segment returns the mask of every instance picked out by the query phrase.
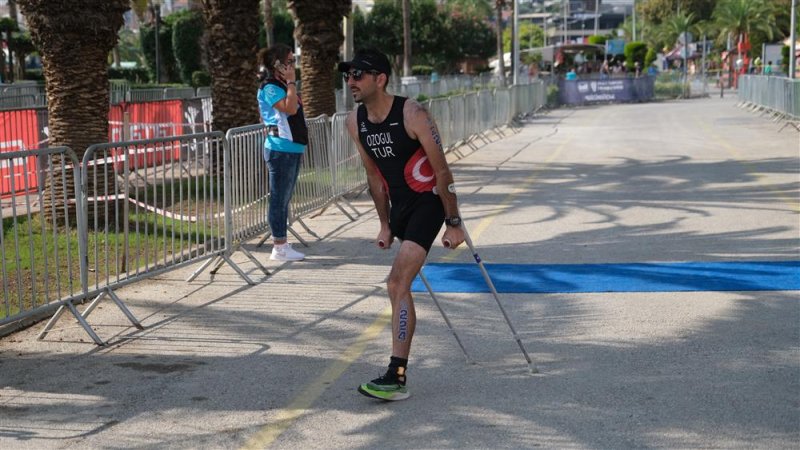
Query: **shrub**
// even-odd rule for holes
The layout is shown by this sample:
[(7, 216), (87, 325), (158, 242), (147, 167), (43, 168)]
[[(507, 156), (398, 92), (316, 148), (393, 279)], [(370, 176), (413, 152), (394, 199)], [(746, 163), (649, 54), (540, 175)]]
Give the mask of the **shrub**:
[(211, 85), (211, 77), (209, 73), (205, 71), (196, 71), (192, 73), (191, 80), (191, 85), (194, 87), (203, 87)]
[(117, 68), (112, 66), (108, 68), (108, 73), (109, 79), (123, 79), (133, 83), (145, 83), (149, 82), (149, 72), (145, 67), (127, 68)]
[(550, 84), (547, 88), (547, 106), (552, 107), (557, 107), (559, 104), (559, 87), (555, 84)]
[(24, 73), (24, 79), (27, 80), (44, 81), (44, 76), (42, 70), (43, 69), (27, 69)]
[(645, 68), (646, 66), (645, 61), (647, 53), (647, 45), (642, 42), (630, 42), (624, 46), (625, 63), (628, 70), (633, 70), (637, 61), (640, 63), (640, 67)]
[[(159, 48), (162, 76), (161, 82), (167, 82), (180, 79), (172, 47), (172, 27), (166, 21), (159, 26)], [(155, 31), (154, 26), (146, 25), (140, 27), (140, 42), (147, 66), (151, 75), (151, 79), (155, 81)]]
[(192, 77), (194, 73), (202, 68), (202, 61), (201, 57), (202, 53), (201, 42), (203, 36), (204, 24), (202, 16), (199, 12), (193, 11), (186, 11), (179, 14), (173, 23), (172, 28), (172, 45), (175, 58), (181, 81), (187, 85), (193, 82)]
[(684, 90), (683, 83), (670, 81), (665, 82), (657, 81), (655, 84), (655, 94), (656, 98), (679, 98), (684, 95), (683, 88)]
[(605, 45), (606, 41), (606, 37), (605, 36), (597, 35), (592, 35), (588, 37), (588, 42), (589, 44), (598, 45)]
[(419, 75), (426, 76), (430, 75), (433, 71), (434, 70), (432, 66), (422, 65), (415, 65), (413, 66), (412, 67), (412, 74), (415, 75)]
[(782, 61), (781, 65), (780, 63), (781, 71), (785, 73), (789, 74), (790, 51), (790, 47), (788, 46), (783, 46), (781, 49)]
[(648, 67), (653, 64), (656, 60), (657, 58), (657, 54), (654, 48), (648, 48), (644, 59), (644, 64), (642, 65), (643, 69)]

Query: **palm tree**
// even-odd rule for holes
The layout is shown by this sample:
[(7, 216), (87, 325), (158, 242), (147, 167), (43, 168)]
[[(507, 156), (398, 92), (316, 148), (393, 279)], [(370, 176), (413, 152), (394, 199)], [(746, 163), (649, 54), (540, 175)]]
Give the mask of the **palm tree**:
[[(86, 0), (82, 2), (80, 11), (76, 11), (74, 2), (65, 2), (61, 0), (18, 0), (18, 4), (27, 21), (32, 39), (42, 58), (47, 93), (50, 139), (50, 146), (69, 146), (80, 158), (90, 144), (106, 142), (108, 138), (109, 91), (107, 65), (108, 54), (116, 44), (119, 30), (123, 24), (123, 13), (129, 8), (129, 0)], [(63, 211), (55, 207), (55, 215), (46, 203), (44, 209), (46, 216), (63, 224)], [(48, 177), (45, 189), (60, 193), (61, 187)], [(72, 184), (73, 180), (67, 180), (67, 187)], [(98, 185), (89, 189), (101, 189)], [(45, 195), (46, 201), (50, 199), (50, 195)]]
[(675, 45), (681, 35), (690, 31), (695, 20), (695, 15), (692, 13), (687, 13), (680, 12), (667, 18), (659, 27), (658, 34), (663, 42), (670, 47)]
[(506, 3), (506, 0), (495, 0), (497, 32), (497, 42), (498, 64), (500, 86), (506, 86), (505, 72), (504, 57), (503, 36), (502, 13)]
[(130, 6), (132, 10), (133, 10), (137, 17), (140, 22), (145, 22), (145, 15), (148, 9), (148, 2), (151, 0), (130, 0)]
[(271, 47), (274, 43), (274, 31), (273, 33), (274, 24), (273, 9), (272, 0), (263, 0), (263, 14), (264, 24), (266, 39), (266, 46)]
[(746, 36), (756, 31), (763, 32), (770, 40), (777, 31), (775, 19), (775, 11), (772, 3), (764, 0), (724, 0), (719, 3), (714, 11), (713, 17), (720, 31), (725, 35), (729, 33), (738, 39), (742, 39)]
[(258, 122), (259, 118), (255, 98), (257, 89), (256, 66), (259, 20), (259, 0), (202, 0), (208, 38), (208, 64), (212, 81), (213, 125), (216, 130), (225, 131), (230, 128)]
[(310, 118), (322, 114), (332, 115), (336, 110), (334, 85), (335, 66), (339, 58), (339, 51), (343, 42), (342, 19), (350, 13), (352, 6), (351, 0), (288, 0), (287, 5), (296, 21), (295, 38), (301, 50), (300, 62), (304, 113)]
[[(754, 32), (763, 32), (770, 40), (776, 31), (775, 12), (772, 4), (764, 0), (722, 0), (714, 10), (713, 17), (720, 32), (720, 38), (730, 35), (736, 38), (738, 58), (743, 61), (741, 71), (747, 70), (749, 59), (747, 53), (749, 49), (750, 35)], [(734, 78), (734, 83), (738, 82), (738, 70)]]

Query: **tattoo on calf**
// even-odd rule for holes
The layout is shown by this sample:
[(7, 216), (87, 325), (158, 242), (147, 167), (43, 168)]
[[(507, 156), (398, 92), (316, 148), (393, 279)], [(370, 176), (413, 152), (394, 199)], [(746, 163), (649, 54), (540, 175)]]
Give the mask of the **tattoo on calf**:
[(404, 302), (400, 306), (399, 314), (398, 335), (397, 337), (399, 341), (405, 341), (407, 337), (408, 333), (408, 307)]

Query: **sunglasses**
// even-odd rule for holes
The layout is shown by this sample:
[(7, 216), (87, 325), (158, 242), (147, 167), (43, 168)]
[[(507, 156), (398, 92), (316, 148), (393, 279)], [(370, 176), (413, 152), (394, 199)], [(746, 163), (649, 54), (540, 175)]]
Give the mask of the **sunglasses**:
[(348, 81), (351, 77), (355, 81), (359, 81), (363, 78), (364, 74), (368, 73), (376, 76), (380, 74), (380, 72), (374, 71), (365, 71), (360, 69), (356, 69), (351, 71), (343, 73), (344, 81)]

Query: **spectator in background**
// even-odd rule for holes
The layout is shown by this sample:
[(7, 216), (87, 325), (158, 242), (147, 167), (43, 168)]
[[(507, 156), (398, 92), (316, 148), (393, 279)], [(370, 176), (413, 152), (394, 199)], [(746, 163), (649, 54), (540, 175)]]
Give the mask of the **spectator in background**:
[(305, 255), (293, 249), (287, 241), (287, 225), (289, 210), (289, 205), (298, 176), (302, 157), (308, 142), (308, 132), (299, 95), (296, 86), (295, 59), (291, 48), (283, 44), (277, 44), (269, 48), (261, 50), (258, 57), (260, 66), (259, 78), (260, 86), (257, 96), (261, 118), (267, 127), (264, 155), (269, 171), (269, 200), (268, 221), (273, 239), (273, 247), (270, 259), (280, 261), (296, 261), (303, 260)]
[(569, 81), (578, 79), (577, 78), (577, 75), (575, 67), (572, 67), (566, 74), (565, 79)]
[(767, 65), (764, 66), (763, 70), (763, 74), (768, 76), (772, 74), (772, 61), (768, 61)]

